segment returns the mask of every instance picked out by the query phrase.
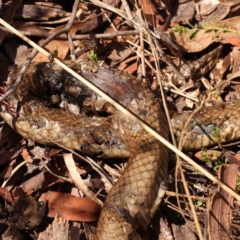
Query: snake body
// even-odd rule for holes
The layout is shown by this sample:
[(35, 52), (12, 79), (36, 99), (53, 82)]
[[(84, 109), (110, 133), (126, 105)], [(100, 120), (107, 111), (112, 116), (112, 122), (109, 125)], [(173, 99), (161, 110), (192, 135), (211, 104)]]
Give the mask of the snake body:
[[(48, 107), (41, 100), (49, 89), (53, 92), (62, 87), (67, 93), (72, 92), (72, 98), (79, 102), (81, 108), (91, 108), (94, 112), (102, 99), (54, 63), (32, 63), (17, 89), (7, 100), (17, 112), (17, 116), (13, 116), (5, 106), (1, 104), (1, 115), (10, 126), (24, 137), (46, 145), (59, 144), (71, 149), (75, 149), (88, 154), (95, 154), (105, 157), (129, 157), (129, 161), (122, 175), (110, 191), (105, 201), (97, 226), (97, 239), (140, 239), (135, 230), (139, 227), (146, 229), (160, 203), (165, 191), (163, 183), (167, 176), (168, 154), (167, 149), (157, 140), (129, 118), (117, 110), (114, 110), (112, 115), (106, 118), (82, 115), (77, 116), (60, 109)], [(158, 103), (149, 89), (137, 79), (124, 72), (119, 71), (88, 61), (80, 60), (65, 62), (68, 66), (97, 86), (161, 134), (164, 138), (168, 138), (168, 129), (164, 115), (161, 111)], [(195, 117), (196, 121), (192, 121), (188, 127), (188, 132), (185, 136), (185, 143), (184, 148), (191, 150), (214, 143), (214, 139), (208, 137), (214, 127), (220, 127), (220, 140), (227, 141), (240, 136), (239, 121), (236, 117), (240, 104), (229, 105), (219, 114), (218, 110), (204, 110)], [(174, 131), (178, 137), (188, 117), (183, 115), (172, 120)], [(13, 71), (8, 80), (8, 87), (12, 86), (21, 68)]]
[[(159, 204), (164, 193), (164, 187), (160, 187), (167, 174), (168, 154), (166, 148), (152, 136), (144, 131), (141, 127), (116, 109), (113, 116), (103, 119), (99, 117), (76, 116), (60, 109), (49, 108), (44, 105), (41, 100), (50, 84), (66, 84), (60, 81), (67, 81), (72, 86), (77, 80), (53, 63), (31, 64), (17, 90), (7, 100), (16, 110), (18, 116), (14, 117), (4, 105), (1, 106), (1, 115), (10, 126), (24, 137), (28, 138), (43, 144), (59, 143), (65, 147), (78, 150), (87, 153), (96, 153), (102, 155), (119, 156), (121, 153), (127, 157), (126, 147), (130, 153), (130, 158), (128, 164), (121, 177), (108, 194), (98, 222), (97, 231), (97, 239), (127, 239), (132, 236), (136, 236), (135, 229), (140, 226), (147, 227)], [(167, 128), (157, 102), (148, 88), (137, 79), (125, 73), (90, 62), (81, 60), (77, 62), (65, 62), (68, 66), (96, 85), (151, 126), (167, 139), (168, 133)], [(82, 99), (83, 103), (91, 98), (97, 100), (97, 96), (77, 82), (77, 89), (85, 94), (86, 99)], [(9, 88), (13, 84), (20, 69), (13, 71), (8, 80)]]

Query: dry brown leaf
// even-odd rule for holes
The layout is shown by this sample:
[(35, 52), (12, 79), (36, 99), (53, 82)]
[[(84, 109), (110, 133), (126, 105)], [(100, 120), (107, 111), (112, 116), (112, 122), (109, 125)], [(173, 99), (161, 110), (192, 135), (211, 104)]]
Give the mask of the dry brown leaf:
[(0, 164), (3, 165), (7, 163), (9, 163), (13, 160), (17, 158), (21, 153), (24, 148), (25, 148), (24, 144), (20, 144), (22, 143), (18, 144), (12, 149), (10, 149), (10, 151), (1, 150), (0, 153), (0, 160), (1, 158)]
[(0, 174), (0, 176), (4, 178), (4, 179), (8, 179), (11, 175), (12, 174), (13, 166), (16, 162), (16, 160), (12, 160), (4, 169)]
[(88, 199), (84, 198), (78, 198), (66, 193), (64, 193), (49, 191), (49, 192), (42, 194), (39, 200), (39, 201), (43, 201), (47, 200), (48, 202), (48, 217), (52, 217), (53, 218), (57, 215), (62, 218), (67, 220), (74, 221), (82, 221), (87, 222), (96, 221), (100, 212), (101, 208), (99, 205)]
[(20, 21), (15, 20), (14, 22), (14, 26), (17, 30), (31, 33), (33, 36), (36, 35), (44, 34), (48, 33), (43, 27), (39, 26), (36, 25), (31, 23)]
[(240, 16), (235, 17), (231, 18), (219, 22), (218, 25), (218, 27), (228, 30), (229, 31), (220, 31), (218, 38), (215, 40), (224, 44), (229, 43), (235, 46), (240, 46), (240, 40), (239, 42), (240, 34)]
[(232, 44), (232, 45), (240, 47), (240, 40), (234, 37), (228, 37), (230, 38), (225, 38), (225, 41), (228, 43)]
[(152, 2), (151, 0), (139, 0), (139, 5), (140, 5), (144, 16), (147, 22), (159, 29), (162, 30), (166, 30), (164, 24), (165, 26), (164, 22), (166, 22), (166, 19), (161, 16), (155, 6)]
[(68, 17), (71, 14), (63, 10), (46, 6), (42, 6), (34, 4), (22, 4), (17, 11), (15, 15), (15, 17), (19, 18), (30, 19), (37, 21), (45, 20), (46, 21), (52, 18)]
[(191, 21), (193, 19), (196, 9), (196, 5), (195, 1), (191, 0), (187, 1), (183, 0), (178, 0), (178, 4), (179, 4), (176, 12), (172, 18), (171, 21), (171, 25), (179, 23), (185, 23), (187, 19), (188, 20)]
[[(240, 16), (236, 16), (236, 17), (229, 18), (221, 21), (219, 22), (218, 22), (217, 26), (223, 28), (225, 28), (227, 30), (236, 30), (240, 31)], [(213, 21), (212, 23), (208, 23), (209, 26), (215, 26), (215, 24)]]
[[(236, 46), (239, 46), (240, 42), (239, 43), (240, 31), (240, 17), (238, 16), (236, 17), (235, 17), (218, 22), (217, 25), (220, 29), (219, 31), (214, 31), (214, 30), (206, 32), (206, 30), (204, 29), (199, 30), (195, 36), (191, 39), (190, 38), (192, 31), (188, 31), (183, 33), (180, 35), (175, 34), (175, 36), (177, 43), (190, 53), (191, 52), (199, 52), (203, 50), (208, 47), (208, 46), (214, 42), (219, 42), (223, 44), (231, 43), (232, 44)], [(217, 22), (213, 21), (208, 23), (207, 27), (208, 29), (215, 28), (216, 28), (216, 23)]]
[(21, 188), (26, 192), (30, 190), (37, 191), (35, 190), (41, 189), (43, 184), (45, 181), (45, 174), (43, 171), (29, 179), (20, 185), (19, 187), (23, 187)]
[(234, 155), (229, 152), (225, 150), (222, 155), (223, 158), (227, 158), (228, 159), (228, 163), (233, 164), (235, 164), (240, 165), (240, 154), (234, 154)]
[(138, 65), (138, 63), (134, 61), (134, 63), (130, 64), (126, 69), (125, 66), (127, 64), (121, 63), (118, 69), (121, 70), (123, 70), (129, 73), (130, 74), (132, 74), (137, 71)]
[(220, 2), (215, 0), (216, 1), (201, 1), (198, 3), (199, 9), (199, 13), (201, 16), (202, 18), (202, 16), (211, 14), (215, 9), (216, 11), (216, 9)]
[(212, 22), (213, 20), (217, 22), (219, 22), (223, 19), (229, 14), (230, 10), (230, 6), (226, 4), (218, 4), (217, 6), (211, 14), (208, 14), (205, 18), (202, 14), (201, 16), (204, 22)]
[(2, 187), (0, 187), (0, 197), (10, 203), (14, 202), (16, 200), (13, 196), (6, 188)]
[(22, 150), (22, 156), (25, 161), (31, 163), (33, 162), (33, 160), (29, 153), (27, 149), (26, 148)]
[(206, 33), (206, 31), (204, 30), (200, 30), (193, 39), (190, 39), (191, 32), (185, 32), (180, 35), (175, 35), (176, 39), (175, 39), (177, 43), (183, 47), (186, 51), (190, 53), (195, 52), (199, 52), (203, 50), (208, 47), (208, 46), (214, 42), (214, 36), (216, 36), (216, 32), (212, 31)]
[[(117, 31), (125, 31), (130, 29), (129, 26), (124, 25), (122, 24), (123, 20), (122, 17), (118, 16), (112, 20), (112, 24), (103, 32), (106, 33), (113, 33)], [(112, 39), (104, 39), (104, 37), (101, 41), (104, 45), (105, 47), (107, 44), (111, 47), (110, 43), (114, 42), (113, 41), (124, 44), (125, 46), (126, 44), (129, 45), (126, 43), (126, 39), (134, 42), (135, 36), (129, 35), (130, 36), (126, 35), (128, 36), (117, 36)], [(120, 10), (124, 10), (121, 6)]]
[[(58, 58), (64, 60), (66, 57), (69, 50), (69, 42), (66, 40), (52, 40), (43, 48), (47, 49), (49, 52), (53, 52), (53, 50), (56, 46), (58, 50)], [(41, 53), (38, 53), (32, 62), (48, 62), (49, 60), (46, 56)], [(71, 28), (70, 32), (71, 34), (75, 34), (81, 26), (84, 23), (74, 23)], [(53, 33), (65, 27), (65, 25), (63, 25), (55, 28), (51, 31), (48, 34)], [(40, 42), (38, 43), (40, 43), (44, 40), (40, 40)]]

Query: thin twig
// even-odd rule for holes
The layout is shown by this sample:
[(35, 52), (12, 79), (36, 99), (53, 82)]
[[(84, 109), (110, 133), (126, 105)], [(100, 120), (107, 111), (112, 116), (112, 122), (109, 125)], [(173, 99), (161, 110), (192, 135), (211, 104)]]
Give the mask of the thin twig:
[(90, 190), (86, 185), (77, 170), (74, 159), (73, 158), (72, 153), (65, 153), (63, 156), (65, 164), (75, 185), (89, 198), (93, 201), (97, 203), (102, 207), (103, 206), (103, 202), (100, 199), (96, 198), (96, 197), (95, 193)]
[[(142, 30), (140, 28), (140, 47), (139, 49), (141, 60), (142, 74), (145, 78), (146, 76), (146, 70), (145, 63), (144, 48), (144, 38)], [(137, 11), (137, 15), (138, 13), (141, 17), (141, 13), (140, 11), (142, 10), (138, 9)], [(144, 24), (143, 20), (142, 23), (143, 24)]]
[(68, 39), (70, 50), (70, 54), (71, 60), (74, 60), (72, 61), (76, 60), (76, 56), (74, 47), (73, 40), (70, 33), (68, 33)]
[[(171, 93), (172, 92), (182, 96), (195, 102), (199, 102), (199, 100), (197, 98), (193, 97), (190, 95), (185, 93), (178, 88), (173, 84), (172, 83), (168, 85), (171, 86), (173, 88), (175, 88), (173, 89), (170, 89)], [(175, 89), (177, 89), (175, 90), (174, 89)]]
[[(186, 194), (182, 194), (174, 192), (168, 191), (166, 191), (166, 194), (167, 196), (178, 197), (176, 196), (186, 198), (187, 196)], [(209, 198), (207, 197), (193, 196), (189, 196), (193, 199), (196, 199), (202, 201), (208, 201)]]
[(115, 185), (113, 181), (106, 173), (94, 160), (89, 157), (84, 157), (76, 152), (72, 150), (65, 147), (57, 142), (54, 142), (54, 144), (72, 153), (81, 159), (86, 162), (97, 172), (98, 172), (102, 179), (104, 179), (104, 184), (106, 185), (107, 183), (106, 189), (109, 189), (108, 185), (109, 186)]
[[(119, 36), (136, 35), (140, 34), (138, 30), (127, 30), (125, 31), (118, 31), (109, 33), (97, 34), (86, 34), (76, 35), (72, 35), (72, 39), (75, 40), (83, 40), (100, 39), (104, 38), (106, 39), (110, 39)], [(47, 38), (53, 34), (35, 32), (23, 31), (18, 31), (22, 34), (26, 36), (32, 37), (36, 37)], [(59, 40), (67, 40), (68, 38), (65, 34), (63, 35), (64, 34), (57, 36), (56, 35), (54, 39)], [(12, 33), (10, 30), (4, 27), (0, 26), (0, 30), (4, 31), (5, 32)], [(9, 37), (14, 34), (9, 34), (8, 37)]]
[(132, 20), (133, 20), (133, 16), (127, 1), (125, 0), (121, 0), (124, 8), (129, 19)]

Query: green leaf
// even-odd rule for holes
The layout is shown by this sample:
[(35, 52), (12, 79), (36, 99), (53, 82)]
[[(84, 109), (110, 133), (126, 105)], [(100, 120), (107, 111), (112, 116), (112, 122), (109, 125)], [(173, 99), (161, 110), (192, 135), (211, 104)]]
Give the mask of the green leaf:
[(196, 205), (200, 207), (201, 206), (203, 205), (202, 201), (198, 200), (197, 199)]
[(220, 131), (218, 127), (214, 127), (212, 132), (211, 135), (218, 143), (220, 140), (221, 134), (220, 136)]
[(58, 46), (57, 45), (53, 47), (53, 53), (54, 57), (58, 57)]
[(88, 54), (88, 58), (89, 60), (97, 62), (98, 60), (96, 53), (95, 53), (93, 49), (92, 51), (91, 49), (90, 54)]
[(195, 29), (195, 31), (194, 31), (190, 34), (189, 39), (193, 39), (197, 34), (199, 31), (199, 29)]

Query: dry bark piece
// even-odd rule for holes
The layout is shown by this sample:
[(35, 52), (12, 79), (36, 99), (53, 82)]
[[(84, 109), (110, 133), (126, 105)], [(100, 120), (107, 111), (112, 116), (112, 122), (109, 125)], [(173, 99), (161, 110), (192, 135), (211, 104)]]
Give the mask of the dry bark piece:
[[(208, 225), (208, 234), (209, 240), (219, 239), (224, 240), (230, 239), (231, 235), (231, 225), (232, 215), (233, 201), (233, 197), (228, 193), (224, 190), (218, 186), (218, 191), (211, 197), (210, 202), (209, 212)], [(238, 174), (238, 165), (233, 164), (229, 165), (224, 165), (220, 166), (219, 171), (219, 179), (232, 189), (236, 189), (237, 178)]]
[(61, 219), (57, 219), (59, 218), (56, 216), (52, 224), (48, 226), (48, 227), (45, 231), (40, 233), (38, 239), (39, 240), (68, 240), (69, 238), (69, 226), (68, 221), (65, 221)]
[(175, 240), (187, 240), (185, 239), (197, 240), (195, 233), (192, 230), (192, 228), (188, 228), (190, 227), (186, 224), (181, 226), (175, 225), (173, 223), (172, 228), (174, 239)]
[(160, 232), (159, 236), (158, 240), (167, 240), (165, 239), (172, 240), (173, 238), (172, 233), (167, 221), (162, 218), (161, 217), (160, 222), (161, 234)]

